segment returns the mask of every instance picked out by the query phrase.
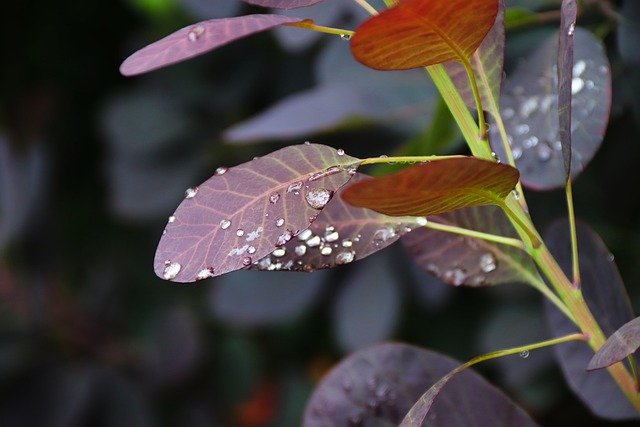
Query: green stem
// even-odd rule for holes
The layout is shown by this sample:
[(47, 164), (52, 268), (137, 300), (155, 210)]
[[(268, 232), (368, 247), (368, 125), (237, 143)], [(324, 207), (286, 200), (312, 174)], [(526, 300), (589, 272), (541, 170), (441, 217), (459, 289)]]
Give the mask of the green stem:
[(473, 94), (475, 100), (478, 117), (478, 127), (479, 131), (478, 138), (480, 140), (488, 143), (486, 124), (485, 120), (484, 111), (481, 98), (479, 91), (478, 85), (471, 64), (468, 60), (462, 61), (462, 63), (468, 75), (470, 81)]
[(429, 156), (406, 156), (384, 157), (379, 157), (369, 158), (363, 159), (360, 163), (360, 165), (378, 164), (384, 163), (382, 164), (409, 163), (411, 164), (416, 163), (420, 163), (443, 160), (459, 158), (465, 158), (469, 156), (457, 155), (440, 156), (434, 155)]
[(568, 212), (571, 242), (572, 260), (573, 287), (578, 289), (581, 285), (581, 281), (579, 265), (579, 258), (575, 217), (572, 190), (572, 185), (571, 178), (569, 177), (566, 184), (566, 195)]
[(425, 227), (430, 229), (452, 233), (480, 239), (513, 247), (518, 249), (525, 250), (525, 248), (521, 240), (513, 238), (510, 238), (493, 234), (481, 232), (465, 228), (429, 221), (425, 226)]
[(358, 4), (370, 14), (373, 15), (377, 15), (378, 11), (365, 0), (353, 0)]
[(283, 24), (281, 25), (296, 27), (324, 33), (342, 36), (352, 37), (356, 33), (353, 31), (337, 28), (316, 25), (310, 20), (303, 21)]
[(628, 356), (628, 360), (631, 367), (632, 374), (634, 378), (636, 386), (636, 391), (640, 391), (640, 380), (638, 376), (638, 374), (637, 365), (634, 357), (632, 353), (631, 355)]

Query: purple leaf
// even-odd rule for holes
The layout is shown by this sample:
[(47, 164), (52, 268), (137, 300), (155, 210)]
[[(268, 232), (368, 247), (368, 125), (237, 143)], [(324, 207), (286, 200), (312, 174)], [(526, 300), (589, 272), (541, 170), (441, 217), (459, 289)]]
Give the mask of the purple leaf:
[(611, 335), (590, 361), (587, 370), (591, 371), (605, 368), (623, 360), (627, 357), (635, 352), (640, 346), (640, 317), (638, 317), (625, 324)]
[(285, 9), (283, 10), (305, 7), (311, 6), (315, 4), (324, 1), (322, 0), (241, 0), (250, 4), (259, 6), (275, 8), (276, 9)]
[(618, 49), (623, 60), (628, 63), (636, 66), (640, 65), (640, 51), (637, 47), (640, 42), (640, 3), (636, 0), (624, 0), (619, 11), (619, 15), (623, 18), (619, 20), (618, 32), (616, 37)]
[[(589, 307), (607, 337), (619, 328), (634, 317), (629, 299), (611, 254), (595, 232), (583, 223), (577, 221), (577, 237), (579, 248), (580, 275), (582, 279), (582, 292)], [(553, 347), (564, 375), (571, 389), (596, 416), (614, 420), (638, 418), (638, 414), (618, 387), (607, 371), (586, 372), (586, 368), (594, 353), (584, 342), (571, 342)], [(545, 232), (545, 241), (560, 265), (567, 274), (571, 273), (572, 259), (570, 244), (569, 227), (567, 221), (557, 221)], [(552, 336), (560, 336), (576, 332), (576, 327), (557, 308), (546, 302), (546, 313)]]
[[(357, 259), (362, 259), (388, 246), (420, 224), (423, 219), (412, 217), (390, 217), (367, 209), (354, 207), (343, 201), (339, 194), (349, 185), (340, 190), (320, 213), (315, 221), (295, 238), (271, 253), (268, 257), (261, 259), (249, 268), (261, 270), (273, 270), (312, 271), (347, 264)], [(348, 184), (356, 183), (368, 178), (362, 174), (355, 174)]]
[[(463, 285), (474, 287), (495, 285), (504, 283), (521, 282), (529, 283), (533, 280), (539, 280), (539, 276), (533, 262), (525, 252), (514, 247), (422, 227), (403, 238), (403, 243), (414, 260), (423, 268), (448, 283), (455, 286)], [(516, 232), (500, 208), (493, 206), (483, 206), (464, 209), (430, 217), (429, 221), (451, 226), (455, 226), (508, 237), (517, 237)]]
[(215, 276), (249, 266), (256, 260), (260, 260), (279, 247), (283, 246), (313, 222), (338, 189), (349, 181), (359, 163), (358, 159), (346, 155), (341, 151), (326, 146), (314, 144), (304, 144), (284, 148), (273, 153), (232, 168), (219, 168), (215, 175), (201, 185), (187, 190), (185, 199), (170, 218), (159, 244), (154, 263), (155, 272), (159, 277), (180, 282), (190, 282)]
[[(523, 182), (528, 187), (543, 190), (563, 187), (566, 183), (566, 176), (559, 132), (556, 65), (558, 44), (558, 36), (552, 36), (547, 42), (525, 59), (503, 85), (501, 104), (501, 112), (513, 154)], [(600, 146), (608, 121), (611, 102), (611, 81), (610, 68), (601, 42), (588, 31), (578, 27), (574, 33), (575, 44), (571, 86), (572, 94), (571, 132), (572, 142), (571, 176), (574, 180), (582, 171)], [(502, 158), (506, 157), (497, 128), (494, 124), (489, 135), (493, 149)]]
[(566, 180), (570, 179), (571, 167), (571, 122), (574, 57), (574, 39), (575, 27), (577, 16), (577, 4), (575, 0), (563, 0), (561, 8), (561, 20), (559, 38), (559, 45), (557, 61), (558, 95), (559, 135), (562, 147), (563, 162)]
[(262, 14), (264, 15), (250, 15), (230, 18), (214, 19), (193, 24), (183, 28), (158, 41), (151, 44), (129, 56), (121, 65), (120, 72), (126, 76), (136, 75), (150, 71), (194, 57), (210, 51), (236, 40), (258, 32), (264, 31), (277, 26), (291, 23), (302, 22), (302, 19), (288, 16)]
[[(385, 343), (362, 350), (351, 355), (335, 367), (323, 379), (313, 393), (305, 410), (302, 427), (343, 426), (397, 426), (423, 392), (460, 364), (454, 360), (433, 352), (402, 344)], [(481, 425), (486, 426), (536, 426), (534, 422), (497, 389), (472, 370), (465, 370), (442, 392), (429, 414), (430, 420), (436, 420), (439, 426)]]

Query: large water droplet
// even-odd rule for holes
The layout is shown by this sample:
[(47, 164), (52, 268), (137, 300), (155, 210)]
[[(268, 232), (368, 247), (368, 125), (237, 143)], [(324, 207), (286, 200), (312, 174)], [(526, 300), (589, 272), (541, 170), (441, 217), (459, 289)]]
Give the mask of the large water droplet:
[(168, 260), (164, 262), (165, 266), (165, 267), (163, 271), (163, 276), (165, 280), (171, 280), (175, 278), (180, 271), (182, 267), (181, 264)]
[(321, 243), (321, 238), (317, 235), (306, 240), (306, 245), (309, 247), (316, 247), (320, 245)]
[(343, 248), (351, 248), (353, 245), (353, 241), (349, 239), (344, 239), (341, 244)]
[(313, 232), (309, 229), (304, 230), (298, 234), (298, 240), (303, 241), (305, 241), (310, 238), (313, 234)]
[(286, 254), (286, 250), (283, 248), (276, 248), (272, 253), (272, 255), (279, 258), (284, 256)]
[(278, 218), (275, 223), (276, 227), (282, 227), (284, 224), (285, 220), (282, 218)]
[(305, 245), (299, 245), (295, 247), (294, 251), (297, 256), (301, 256), (300, 257), (305, 255), (307, 250), (307, 246)]
[(325, 241), (328, 242), (334, 242), (338, 240), (339, 238), (339, 233), (336, 231), (332, 231), (325, 234)]
[(196, 276), (196, 281), (204, 280), (210, 278), (214, 276), (214, 270), (211, 266), (210, 268), (206, 268), (198, 272)]
[(325, 246), (320, 249), (320, 253), (325, 256), (327, 256), (331, 254), (332, 252), (332, 248), (329, 246)]
[(168, 222), (169, 223), (171, 223), (175, 222), (176, 218), (176, 216), (175, 215), (171, 215), (170, 217), (169, 215)]
[(214, 174), (218, 176), (225, 174), (228, 170), (230, 168), (223, 166), (221, 166), (216, 169)]
[(427, 225), (428, 221), (426, 217), (417, 217), (416, 219), (416, 223), (417, 225), (422, 227)]
[(185, 192), (185, 197), (186, 199), (190, 199), (195, 197), (198, 191), (198, 187), (196, 186), (197, 187), (188, 188)]
[(189, 30), (187, 34), (187, 37), (190, 42), (195, 42), (201, 37), (205, 30), (203, 26), (198, 26)]
[(523, 350), (519, 355), (520, 357), (525, 359), (529, 357), (530, 354), (528, 350)]
[(445, 271), (442, 278), (447, 283), (455, 286), (459, 286), (463, 284), (467, 277), (467, 272), (461, 268), (457, 267), (450, 270)]
[(584, 87), (585, 86), (584, 81), (582, 78), (577, 77), (572, 79), (571, 89), (572, 95), (575, 95), (579, 93)]
[(236, 232), (236, 236), (240, 237), (244, 235), (244, 233), (245, 233), (243, 229), (238, 229)]
[(480, 268), (484, 273), (488, 273), (496, 270), (497, 266), (497, 260), (493, 253), (489, 252), (483, 254), (480, 258), (479, 265), (480, 263)]
[(579, 60), (574, 63), (574, 64), (572, 73), (573, 77), (579, 77), (583, 74), (586, 69), (586, 62), (583, 60)]
[(351, 40), (352, 36), (351, 34), (341, 34), (340, 36), (341, 40), (345, 41), (349, 41)]
[(390, 239), (396, 236), (395, 230), (391, 226), (387, 226), (376, 231), (374, 234), (372, 239), (374, 244), (377, 245), (384, 243)]
[(575, 23), (571, 23), (568, 29), (567, 34), (569, 36), (573, 36), (575, 31)]
[(280, 194), (278, 193), (274, 193), (270, 195), (269, 200), (271, 204), (275, 204), (279, 201), (280, 197)]
[(346, 152), (342, 149), (337, 149), (337, 153), (339, 156), (343, 156), (345, 153)]
[(310, 189), (306, 191), (305, 198), (307, 204), (311, 207), (315, 209), (322, 209), (330, 201), (333, 196), (333, 191), (322, 188), (320, 189)]
[(351, 262), (355, 259), (355, 252), (353, 251), (343, 251), (345, 252), (340, 252), (336, 257), (336, 261), (335, 259), (336, 264), (342, 265), (347, 264)]

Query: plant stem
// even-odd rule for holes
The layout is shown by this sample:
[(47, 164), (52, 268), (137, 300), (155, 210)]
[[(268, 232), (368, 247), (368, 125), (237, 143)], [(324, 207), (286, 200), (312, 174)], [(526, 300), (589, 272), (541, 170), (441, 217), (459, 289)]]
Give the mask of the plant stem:
[(310, 20), (305, 20), (305, 21), (289, 23), (281, 24), (287, 26), (291, 26), (329, 34), (352, 37), (355, 33), (354, 31), (337, 28), (316, 25)]
[(440, 231), (452, 233), (485, 240), (496, 243), (507, 245), (518, 249), (525, 250), (524, 245), (521, 240), (477, 231), (465, 228), (429, 221), (424, 227)]
[(406, 163), (414, 164), (415, 163), (422, 163), (434, 161), (468, 157), (469, 156), (457, 155), (440, 156), (434, 155), (428, 156), (408, 156), (386, 157), (379, 157), (369, 158), (363, 159), (360, 163), (360, 165), (378, 164), (383, 163), (383, 164)]
[(488, 144), (486, 124), (482, 102), (477, 83), (470, 61), (466, 60), (462, 62), (462, 63), (468, 75), (471, 85), (474, 98), (476, 103), (476, 107), (478, 115), (478, 128), (479, 130), (478, 139), (487, 143)]
[(581, 285), (581, 281), (579, 265), (579, 258), (577, 238), (576, 223), (572, 192), (572, 183), (569, 175), (566, 185), (566, 194), (568, 213), (571, 243), (572, 261), (572, 272), (573, 282), (572, 284), (574, 288), (579, 288)]
[(369, 13), (372, 15), (377, 15), (378, 13), (378, 11), (365, 0), (353, 0)]

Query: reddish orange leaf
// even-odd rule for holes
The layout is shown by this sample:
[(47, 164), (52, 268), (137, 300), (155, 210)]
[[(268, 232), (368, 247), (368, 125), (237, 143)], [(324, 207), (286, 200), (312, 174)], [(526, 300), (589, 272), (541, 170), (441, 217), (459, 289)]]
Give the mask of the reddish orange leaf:
[(398, 216), (423, 216), (439, 214), (466, 207), (493, 204), (500, 205), (506, 196), (514, 189), (519, 177), (518, 171), (511, 166), (470, 157), (462, 157), (412, 166), (396, 173), (360, 182), (346, 188), (342, 195), (342, 199), (355, 206), (367, 208), (387, 215)]
[(357, 60), (372, 68), (383, 70), (395, 70), (416, 68), (451, 61), (468, 62), (494, 23), (498, 9), (498, 0), (405, 0), (395, 7), (387, 9), (364, 22), (357, 30), (351, 42), (352, 53)]

